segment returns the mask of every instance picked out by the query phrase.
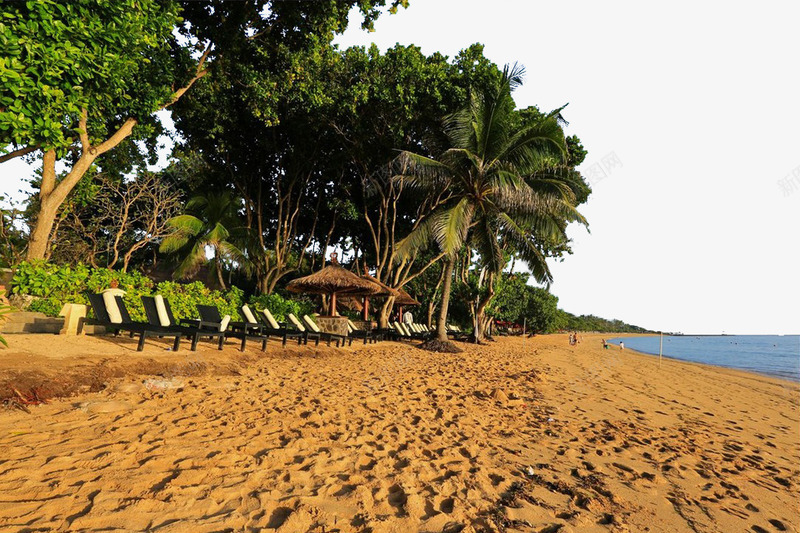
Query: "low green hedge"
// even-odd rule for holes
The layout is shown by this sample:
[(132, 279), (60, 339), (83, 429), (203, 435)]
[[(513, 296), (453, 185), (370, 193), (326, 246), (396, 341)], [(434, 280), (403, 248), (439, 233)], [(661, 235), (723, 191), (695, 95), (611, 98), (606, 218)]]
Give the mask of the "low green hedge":
[(55, 265), (41, 261), (21, 263), (17, 268), (11, 283), (13, 294), (27, 294), (38, 298), (31, 303), (30, 309), (54, 317), (58, 315), (64, 303), (88, 304), (87, 293), (99, 293), (110, 286), (111, 280), (117, 280), (120, 289), (126, 291), (124, 300), (133, 320), (146, 320), (140, 296), (145, 295), (160, 294), (168, 299), (177, 319), (188, 318), (199, 318), (196, 308), (198, 304), (218, 306), (221, 314), (230, 314), (233, 320), (241, 320), (239, 309), (244, 301), (243, 292), (235, 286), (227, 291), (211, 290), (200, 282), (183, 284), (167, 281), (155, 285), (149, 278), (138, 272), (126, 273), (104, 269), (93, 269), (84, 265), (73, 267)]
[(287, 320), (287, 315), (291, 313), (298, 317), (312, 313), (314, 309), (314, 305), (311, 301), (304, 299), (287, 299), (276, 293), (252, 296), (249, 301), (249, 305), (259, 311), (267, 308), (276, 320), (280, 322)]

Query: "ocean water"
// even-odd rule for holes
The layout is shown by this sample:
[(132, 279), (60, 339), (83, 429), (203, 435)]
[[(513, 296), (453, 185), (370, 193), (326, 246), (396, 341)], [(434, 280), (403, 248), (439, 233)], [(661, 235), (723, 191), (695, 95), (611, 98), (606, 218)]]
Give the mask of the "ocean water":
[[(663, 356), (671, 358), (750, 371), (800, 382), (800, 335), (736, 335), (714, 336), (665, 336), (663, 338)], [(617, 345), (623, 340), (625, 347), (644, 353), (659, 355), (659, 336), (645, 337), (630, 337), (609, 339), (609, 343)]]

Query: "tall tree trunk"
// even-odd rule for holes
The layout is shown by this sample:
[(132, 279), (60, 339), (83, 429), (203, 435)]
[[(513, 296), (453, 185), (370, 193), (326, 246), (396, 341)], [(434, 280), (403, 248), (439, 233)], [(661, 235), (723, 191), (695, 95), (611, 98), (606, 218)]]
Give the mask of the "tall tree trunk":
[(452, 283), (452, 277), (455, 264), (455, 257), (448, 257), (445, 269), (445, 275), (442, 293), (441, 305), (437, 327), (437, 339), (444, 342), (448, 341), (446, 324)]
[(28, 260), (41, 259), (45, 259), (50, 235), (52, 231), (59, 206), (54, 202), (42, 198), (39, 211), (36, 218), (36, 222), (31, 232), (26, 256)]
[[(26, 258), (30, 260), (45, 259), (50, 236), (58, 209), (77, 184), (91, 167), (97, 157), (114, 148), (131, 135), (133, 129), (138, 123), (138, 119), (129, 118), (107, 139), (96, 145), (91, 144), (87, 125), (88, 121), (88, 111), (83, 109), (78, 123), (81, 154), (69, 172), (56, 184), (55, 168), (56, 156), (55, 150), (46, 150), (43, 155), (42, 179), (40, 186), (40, 210), (37, 216), (35, 225), (32, 229)], [(175, 91), (167, 102), (162, 105), (159, 110), (167, 108), (173, 104), (199, 79), (210, 71), (204, 66), (211, 49), (210, 44), (203, 53), (196, 67), (195, 74), (186, 85)], [(26, 149), (17, 151), (15, 155), (23, 155), (35, 150)]]
[(48, 244), (60, 203), (54, 201), (53, 194), (55, 187), (55, 171), (56, 155), (55, 150), (50, 150), (43, 153), (42, 177), (39, 196), (40, 200), (40, 208), (30, 235), (26, 259), (32, 260), (45, 258)]
[(388, 328), (389, 316), (393, 307), (395, 299), (394, 297), (388, 297), (384, 302), (382, 306), (378, 315), (378, 327), (382, 329)]
[(475, 343), (480, 343), (485, 338), (485, 328), (487, 323), (486, 316), (486, 310), (494, 295), (494, 273), (489, 272), (487, 276), (487, 286), (488, 290), (486, 295), (478, 300), (473, 319)]
[(221, 290), (224, 291), (226, 290), (226, 285), (224, 281), (222, 269), (222, 265), (217, 251), (215, 251), (215, 268), (219, 285)]

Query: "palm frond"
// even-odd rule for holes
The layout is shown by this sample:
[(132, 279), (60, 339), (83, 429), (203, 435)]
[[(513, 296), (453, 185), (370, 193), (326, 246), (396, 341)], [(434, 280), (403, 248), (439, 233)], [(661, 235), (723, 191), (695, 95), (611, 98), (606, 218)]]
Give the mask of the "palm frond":
[(446, 185), (448, 178), (451, 174), (450, 169), (446, 164), (431, 158), (410, 152), (404, 151), (395, 159), (395, 168), (397, 173), (392, 179), (396, 181), (401, 181), (406, 186), (413, 189), (419, 189), (427, 191), (437, 190)]
[(205, 246), (199, 242), (195, 242), (190, 251), (178, 265), (173, 274), (173, 277), (180, 279), (185, 279), (191, 277), (198, 271), (200, 267), (208, 261), (206, 255)]
[(438, 212), (434, 212), (425, 219), (407, 236), (397, 243), (395, 256), (395, 260), (398, 262), (409, 258), (419, 251), (423, 250), (429, 246), (433, 240), (433, 220)]
[(519, 257), (526, 262), (532, 274), (537, 281), (550, 283), (552, 280), (552, 275), (546, 262), (546, 258), (536, 245), (535, 237), (531, 231), (521, 226), (509, 216), (503, 213), (499, 215), (500, 231), (503, 236), (512, 243)]
[(225, 242), (230, 235), (229, 230), (218, 221), (210, 230), (210, 231), (203, 236), (203, 240), (207, 241), (208, 243), (212, 243), (216, 244)]
[(489, 271), (497, 273), (503, 269), (505, 263), (502, 250), (499, 245), (497, 228), (493, 228), (489, 218), (481, 217), (481, 219), (471, 233), (470, 241), (472, 245), (482, 258), (484, 264)]
[(184, 214), (185, 215), (180, 215), (170, 218), (167, 223), (172, 228), (178, 232), (188, 236), (195, 236), (201, 233), (204, 228), (204, 224), (202, 220), (192, 215)]
[(456, 205), (450, 208), (442, 210), (433, 217), (433, 236), (439, 245), (441, 251), (450, 256), (455, 255), (462, 247), (466, 239), (472, 220), (475, 211), (475, 207), (468, 197), (463, 197)]

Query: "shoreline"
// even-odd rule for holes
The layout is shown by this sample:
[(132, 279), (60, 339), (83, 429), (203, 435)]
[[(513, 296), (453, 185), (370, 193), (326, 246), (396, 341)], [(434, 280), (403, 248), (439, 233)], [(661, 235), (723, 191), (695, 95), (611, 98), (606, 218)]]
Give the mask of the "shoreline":
[[(129, 339), (62, 339), (52, 336), (10, 337), (12, 348), (1, 352), (0, 373), (8, 375), (35, 364), (56, 374), (81, 365), (87, 371), (128, 369), (105, 380), (105, 388), (31, 407), (31, 414), (0, 409), (0, 443), (7, 452), (0, 475), (0, 490), (13, 496), (0, 503), (0, 527), (11, 530), (33, 527), (93, 531), (108, 527), (161, 530), (259, 529), (281, 533), (446, 531), (483, 532), (545, 531), (574, 532), (642, 531), (709, 532), (782, 529), (797, 532), (800, 449), (800, 385), (736, 370), (664, 358), (660, 373), (657, 359), (631, 350), (603, 350), (599, 335), (586, 335), (580, 345), (570, 348), (564, 335), (506, 338), (481, 346), (465, 345), (463, 354), (430, 354), (407, 344), (390, 342), (337, 349), (271, 345), (265, 355), (250, 349), (242, 355), (230, 343), (222, 353), (207, 347), (175, 354), (152, 342), (141, 355)], [(137, 373), (153, 361), (172, 371), (159, 381)]]
[[(752, 374), (760, 377), (773, 379), (781, 382), (785, 382), (796, 385), (800, 385), (800, 376), (796, 379), (794, 379), (781, 375), (755, 370), (751, 370), (728, 366), (690, 360), (664, 354), (663, 353), (662, 357), (671, 361), (714, 368), (715, 369), (726, 370), (748, 374)], [(640, 355), (658, 358), (659, 354), (644, 352), (626, 346), (625, 351), (629, 351)], [(610, 340), (629, 337), (649, 337), (658, 338), (658, 335), (646, 334), (634, 334), (624, 335), (620, 334)], [(706, 335), (709, 336), (722, 336), (720, 335)], [(727, 335), (731, 337), (736, 335)]]

